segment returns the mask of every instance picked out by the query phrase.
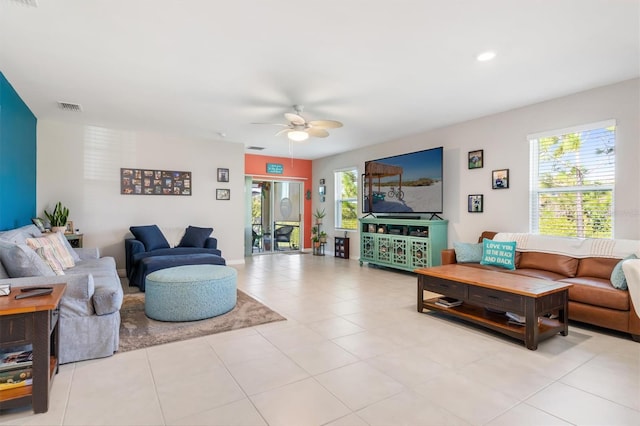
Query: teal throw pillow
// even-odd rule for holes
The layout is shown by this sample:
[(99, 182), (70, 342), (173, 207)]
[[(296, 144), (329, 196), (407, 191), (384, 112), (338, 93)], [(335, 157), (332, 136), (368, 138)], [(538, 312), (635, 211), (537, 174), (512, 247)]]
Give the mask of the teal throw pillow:
[(627, 290), (628, 288), (626, 278), (623, 271), (622, 266), (623, 262), (630, 259), (637, 259), (637, 256), (635, 254), (631, 254), (617, 263), (617, 264), (612, 271), (610, 279), (611, 283), (615, 288), (623, 290)]
[(515, 270), (515, 259), (516, 243), (515, 241), (509, 242), (495, 241), (485, 238), (482, 243), (483, 247), (483, 255), (480, 263), (483, 265), (492, 265), (512, 270)]
[(482, 260), (483, 250), (483, 243), (470, 243), (454, 242), (454, 249), (456, 256), (457, 263), (478, 263)]

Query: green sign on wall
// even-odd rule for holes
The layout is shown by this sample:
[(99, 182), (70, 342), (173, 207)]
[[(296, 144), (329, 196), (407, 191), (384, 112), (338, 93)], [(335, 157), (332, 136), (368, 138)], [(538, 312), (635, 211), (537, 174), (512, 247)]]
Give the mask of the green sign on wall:
[(270, 174), (283, 174), (284, 169), (282, 164), (276, 163), (267, 163), (266, 166), (266, 172)]

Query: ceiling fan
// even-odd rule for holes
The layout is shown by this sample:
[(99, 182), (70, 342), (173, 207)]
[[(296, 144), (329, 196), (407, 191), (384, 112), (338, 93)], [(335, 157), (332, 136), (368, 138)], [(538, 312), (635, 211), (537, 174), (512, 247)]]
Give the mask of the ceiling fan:
[(344, 126), (341, 122), (333, 120), (318, 120), (308, 121), (302, 116), (303, 106), (299, 105), (293, 105), (294, 113), (285, 113), (284, 116), (289, 124), (277, 123), (252, 123), (255, 124), (267, 124), (286, 127), (277, 132), (276, 137), (285, 133), (290, 141), (299, 142), (307, 140), (310, 136), (322, 138), (329, 136), (328, 129), (338, 128)]

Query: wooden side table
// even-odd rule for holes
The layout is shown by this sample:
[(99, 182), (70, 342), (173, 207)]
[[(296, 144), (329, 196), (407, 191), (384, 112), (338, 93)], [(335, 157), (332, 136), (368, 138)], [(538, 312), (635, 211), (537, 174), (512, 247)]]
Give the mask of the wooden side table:
[(32, 372), (33, 384), (0, 391), (0, 409), (6, 409), (31, 404), (35, 413), (47, 412), (49, 405), (49, 391), (53, 376), (58, 372), (59, 312), (59, 304), (67, 284), (52, 284), (46, 286), (54, 289), (50, 295), (39, 296), (16, 300), (15, 295), (19, 294), (22, 287), (12, 287), (9, 296), (0, 297), (0, 353), (5, 348), (27, 345), (32, 345)]
[(69, 234), (64, 234), (66, 238), (69, 242), (72, 247), (75, 248), (82, 248), (83, 246), (83, 234), (67, 233)]

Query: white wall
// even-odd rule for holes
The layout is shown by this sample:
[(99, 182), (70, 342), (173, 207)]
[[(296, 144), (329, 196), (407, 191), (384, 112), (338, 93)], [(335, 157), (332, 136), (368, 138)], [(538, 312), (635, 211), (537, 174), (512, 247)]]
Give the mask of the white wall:
[[(616, 238), (640, 239), (640, 169), (637, 164), (640, 157), (640, 79), (635, 79), (612, 85), (442, 128), (437, 130), (313, 161), (313, 177), (314, 185), (322, 178), (327, 180), (327, 200), (323, 205), (314, 200), (314, 209), (318, 206), (326, 207), (328, 214), (324, 221), (328, 228), (334, 223), (334, 193), (333, 172), (344, 167), (357, 166), (359, 174), (363, 173), (364, 161), (440, 146), (444, 146), (444, 212), (441, 216), (449, 221), (449, 247), (455, 241), (475, 241), (483, 230), (529, 232), (529, 147), (527, 135), (549, 130), (558, 129), (610, 119), (617, 120), (616, 175), (614, 225)], [(491, 190), (491, 170), (504, 168), (510, 169), (510, 189)], [(484, 213), (467, 213), (467, 198), (468, 194), (484, 194)], [(467, 168), (468, 151), (484, 149), (484, 168), (471, 170)], [(353, 232), (351, 242), (352, 258), (359, 257), (359, 235)], [(329, 236), (343, 233), (328, 229)]]
[[(244, 214), (244, 148), (242, 144), (205, 140), (196, 140), (145, 132), (77, 125), (40, 120), (37, 129), (38, 152), (37, 179), (37, 212), (42, 215), (45, 208), (50, 210), (58, 200), (70, 208), (70, 219), (84, 234), (84, 247), (100, 247), (102, 255), (115, 257), (119, 269), (124, 269), (124, 239), (131, 235), (128, 230), (131, 225), (158, 224), (172, 246), (178, 243), (188, 225), (214, 228), (213, 236), (218, 237), (218, 245), (228, 263), (242, 263), (244, 250), (243, 222)], [(120, 168), (141, 168), (192, 172), (193, 196), (120, 195)], [(215, 199), (215, 188), (231, 188), (231, 201), (222, 201)], [(219, 167), (230, 169), (230, 182), (217, 183), (217, 171)]]

